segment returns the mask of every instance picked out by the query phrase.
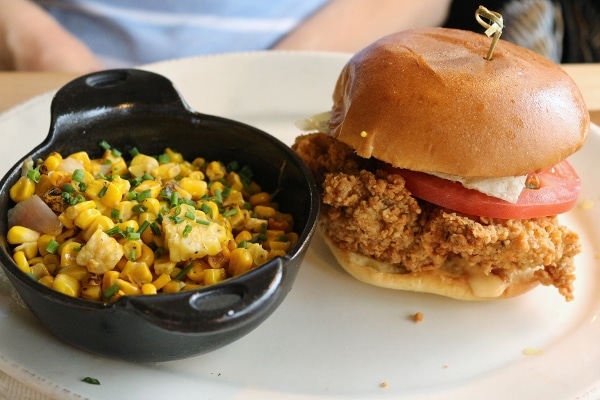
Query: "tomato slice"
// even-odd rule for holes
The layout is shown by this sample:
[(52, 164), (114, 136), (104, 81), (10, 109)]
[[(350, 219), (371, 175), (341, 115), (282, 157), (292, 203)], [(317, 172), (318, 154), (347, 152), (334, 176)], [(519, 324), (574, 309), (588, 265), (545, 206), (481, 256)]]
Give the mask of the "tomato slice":
[(454, 182), (424, 173), (398, 168), (388, 168), (390, 173), (396, 173), (402, 176), (406, 182), (406, 188), (416, 197), (442, 207), (466, 214), (504, 219), (522, 219), (556, 215), (570, 210), (576, 203), (581, 187), (581, 181), (575, 170), (567, 160), (537, 174), (540, 184), (538, 189), (524, 188), (515, 204), (485, 194), (476, 190), (466, 188), (459, 183)]

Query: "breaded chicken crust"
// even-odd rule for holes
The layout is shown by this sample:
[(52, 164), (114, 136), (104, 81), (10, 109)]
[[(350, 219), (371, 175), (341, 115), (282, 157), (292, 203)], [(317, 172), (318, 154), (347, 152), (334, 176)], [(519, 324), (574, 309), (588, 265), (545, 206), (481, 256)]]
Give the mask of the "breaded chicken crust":
[(567, 300), (572, 300), (575, 275), (574, 257), (582, 250), (577, 234), (560, 224), (556, 216), (527, 219), (499, 219), (462, 215), (414, 197), (406, 190), (403, 177), (376, 168), (377, 163), (356, 156), (348, 146), (322, 133), (299, 136), (292, 147), (306, 163), (322, 186), (323, 207), (321, 217), (321, 229), (341, 249), (362, 254), (393, 265), (395, 272), (401, 274), (445, 268), (449, 265), (476, 268), (487, 274), (494, 274), (509, 283), (512, 274), (522, 271), (532, 271), (541, 284), (555, 286)]

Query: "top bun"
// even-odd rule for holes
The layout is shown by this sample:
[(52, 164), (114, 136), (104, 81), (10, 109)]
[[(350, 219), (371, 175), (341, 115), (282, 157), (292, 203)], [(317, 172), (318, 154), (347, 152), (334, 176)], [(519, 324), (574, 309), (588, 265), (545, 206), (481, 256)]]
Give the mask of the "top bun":
[(580, 91), (572, 79), (555, 63), (531, 51), (502, 40), (498, 42), (491, 60), (486, 60), (492, 39), (474, 32), (442, 28), (425, 28), (400, 32), (382, 38), (356, 53), (343, 68), (333, 94), (334, 103), (330, 120), (330, 129), (334, 137), (354, 148), (359, 156), (367, 158), (372, 156), (395, 166), (423, 172), (437, 172), (466, 177), (502, 177), (523, 175), (545, 169), (565, 159), (583, 145), (589, 132), (589, 115)]

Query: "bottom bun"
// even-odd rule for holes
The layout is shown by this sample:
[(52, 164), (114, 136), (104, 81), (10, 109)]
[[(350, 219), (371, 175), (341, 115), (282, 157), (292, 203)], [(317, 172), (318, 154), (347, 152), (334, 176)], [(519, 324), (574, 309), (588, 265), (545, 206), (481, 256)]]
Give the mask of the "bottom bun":
[(447, 262), (439, 269), (427, 271), (402, 273), (391, 264), (375, 260), (369, 257), (342, 249), (337, 246), (321, 231), (321, 235), (340, 265), (351, 275), (362, 282), (381, 287), (400, 290), (435, 294), (461, 300), (477, 301), (503, 299), (515, 297), (525, 293), (538, 286), (539, 282), (534, 275), (534, 271), (526, 271), (513, 274), (510, 281), (506, 282), (501, 278), (495, 275), (485, 275), (482, 271), (461, 267), (459, 258)]

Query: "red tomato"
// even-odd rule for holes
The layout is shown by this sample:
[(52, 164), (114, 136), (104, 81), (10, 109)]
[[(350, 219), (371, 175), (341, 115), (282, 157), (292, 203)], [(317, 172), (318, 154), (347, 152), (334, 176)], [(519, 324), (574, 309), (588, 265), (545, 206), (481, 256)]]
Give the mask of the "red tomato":
[(581, 182), (579, 177), (572, 166), (566, 160), (538, 174), (540, 187), (536, 189), (524, 188), (516, 204), (504, 200), (489, 196), (476, 190), (468, 189), (458, 183), (424, 173), (404, 169), (390, 168), (388, 172), (400, 174), (406, 180), (406, 188), (416, 197), (445, 208), (466, 214), (504, 219), (523, 219), (554, 215), (568, 211), (574, 206), (580, 192)]

